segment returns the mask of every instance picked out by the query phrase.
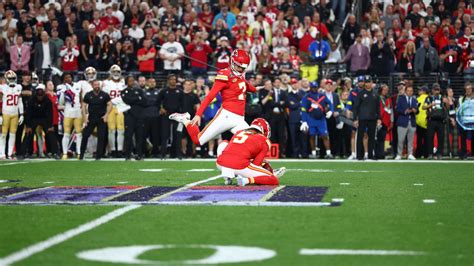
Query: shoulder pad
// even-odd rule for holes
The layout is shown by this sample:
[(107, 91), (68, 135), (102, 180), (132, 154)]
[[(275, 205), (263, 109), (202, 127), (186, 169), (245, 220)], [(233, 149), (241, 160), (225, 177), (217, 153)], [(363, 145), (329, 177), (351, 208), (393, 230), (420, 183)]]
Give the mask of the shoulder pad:
[(215, 79), (216, 80), (228, 81), (229, 79), (230, 74), (231, 76), (231, 72), (230, 70), (226, 68), (227, 69), (223, 69), (218, 71), (216, 76)]

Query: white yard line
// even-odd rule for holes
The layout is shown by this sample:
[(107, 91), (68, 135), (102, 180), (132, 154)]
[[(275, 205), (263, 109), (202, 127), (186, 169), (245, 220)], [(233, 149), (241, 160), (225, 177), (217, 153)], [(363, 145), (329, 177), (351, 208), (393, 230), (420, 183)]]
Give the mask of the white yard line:
[(26, 164), (30, 162), (11, 162), (9, 163), (4, 163), (0, 164), (0, 166), (7, 166), (11, 165)]
[(62, 205), (70, 205), (74, 206), (78, 205), (99, 206), (138, 206), (145, 205), (160, 206), (164, 205), (179, 206), (242, 206), (255, 207), (259, 206), (268, 207), (327, 207), (332, 206), (332, 204), (337, 202), (272, 202), (266, 201), (262, 202), (258, 201), (186, 201), (122, 201), (99, 202), (81, 201), (73, 202), (69, 201), (51, 201), (46, 203), (37, 201), (39, 202), (4, 202), (0, 203), (0, 206), (5, 205), (26, 205), (33, 206), (35, 205), (39, 206)]
[(299, 253), (301, 255), (368, 255), (383, 256), (392, 255), (405, 256), (410, 255), (408, 256), (424, 255), (424, 252), (413, 251), (391, 250), (365, 250), (343, 249), (301, 249)]
[(69, 230), (63, 233), (61, 233), (41, 242), (32, 245), (22, 249), (5, 257), (0, 260), (0, 265), (9, 265), (20, 261), (28, 258), (35, 254), (39, 253), (49, 248), (61, 243), (78, 235), (91, 230), (116, 218), (125, 214), (130, 211), (141, 207), (141, 205), (131, 205), (124, 207), (120, 208), (106, 214), (94, 220), (81, 225), (75, 228)]

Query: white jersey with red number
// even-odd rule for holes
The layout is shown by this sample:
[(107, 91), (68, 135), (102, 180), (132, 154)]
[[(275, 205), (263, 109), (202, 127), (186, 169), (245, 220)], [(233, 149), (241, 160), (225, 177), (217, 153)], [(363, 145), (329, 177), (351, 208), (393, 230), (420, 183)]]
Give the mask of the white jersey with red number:
[(5, 114), (12, 115), (16, 115), (23, 114), (23, 104), (21, 96), (22, 86), (18, 84), (17, 84), (13, 87), (7, 86), (9, 85), (3, 84), (5, 85), (0, 85), (0, 92), (1, 92), (3, 96), (2, 100), (3, 102), (2, 109), (2, 113)]
[(82, 97), (83, 97), (89, 92), (93, 90), (91, 83), (85, 80), (80, 80), (74, 84), (74, 86), (78, 86), (81, 89), (82, 93)]
[[(64, 117), (71, 118), (78, 118), (82, 117), (81, 100), (83, 97), (83, 90), (77, 83), (72, 85), (68, 84), (65, 84), (61, 92), (59, 100), (60, 105), (64, 106)], [(69, 94), (71, 101), (66, 100), (66, 93)]]
[(107, 80), (103, 81), (103, 91), (109, 95), (111, 99), (111, 100), (121, 97), (121, 91), (126, 87), (123, 79), (121, 79), (117, 82), (113, 80)]
[(222, 99), (222, 108), (240, 116), (244, 116), (245, 112), (246, 96), (246, 92), (256, 92), (256, 88), (251, 85), (244, 77), (235, 76), (229, 68), (218, 70), (215, 80), (214, 84), (211, 90), (202, 103), (199, 109), (195, 114), (201, 116), (210, 103), (216, 96), (220, 91)]

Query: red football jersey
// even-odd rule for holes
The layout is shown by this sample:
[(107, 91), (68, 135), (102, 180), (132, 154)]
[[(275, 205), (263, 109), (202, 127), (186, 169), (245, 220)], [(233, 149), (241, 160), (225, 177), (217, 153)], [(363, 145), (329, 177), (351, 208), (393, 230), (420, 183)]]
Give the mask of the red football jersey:
[(228, 145), (217, 159), (217, 163), (221, 166), (233, 169), (243, 169), (249, 166), (251, 162), (257, 166), (261, 165), (271, 145), (270, 141), (266, 137), (261, 134), (255, 134), (248, 130), (241, 130), (236, 133), (230, 141)]
[(218, 71), (216, 76), (214, 85), (211, 90), (202, 103), (196, 114), (197, 115), (201, 116), (212, 100), (216, 97), (219, 92), (221, 93), (222, 101), (222, 108), (223, 108), (231, 112), (242, 116), (245, 114), (246, 92), (256, 92), (256, 88), (249, 83), (244, 77), (242, 78), (235, 76), (230, 69), (231, 68), (227, 68)]

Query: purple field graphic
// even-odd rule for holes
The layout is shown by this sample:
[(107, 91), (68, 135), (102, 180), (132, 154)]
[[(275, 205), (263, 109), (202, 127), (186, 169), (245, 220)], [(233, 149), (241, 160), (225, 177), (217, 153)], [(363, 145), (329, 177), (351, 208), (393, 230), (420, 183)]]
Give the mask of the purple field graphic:
[[(0, 204), (102, 204), (106, 203), (115, 204), (128, 204), (136, 202), (140, 204), (207, 204), (211, 203), (216, 204), (220, 203), (224, 204), (228, 203), (235, 204), (241, 203), (248, 204), (259, 204), (262, 202), (287, 204), (300, 203), (304, 204), (311, 203), (322, 203), (323, 205), (340, 206), (342, 203), (326, 203), (322, 202), (325, 195), (328, 189), (327, 187), (315, 187), (293, 186), (280, 187), (274, 186), (249, 186), (245, 187), (227, 186), (198, 186), (176, 191), (179, 187), (168, 187), (112, 186), (82, 187), (83, 186), (59, 187), (35, 188), (20, 187), (0, 189)], [(165, 195), (167, 195), (157, 201), (153, 199)]]

